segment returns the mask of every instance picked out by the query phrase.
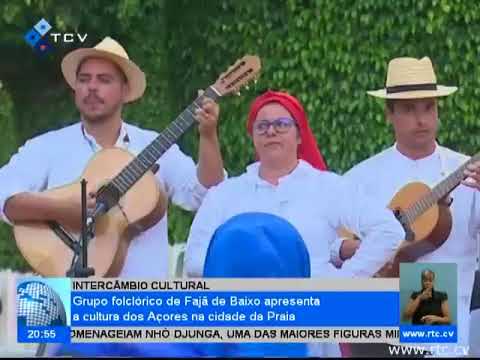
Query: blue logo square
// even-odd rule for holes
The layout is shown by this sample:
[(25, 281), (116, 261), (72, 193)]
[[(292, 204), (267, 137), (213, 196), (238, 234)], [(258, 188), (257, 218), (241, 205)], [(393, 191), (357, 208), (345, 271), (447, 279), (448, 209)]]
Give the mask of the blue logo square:
[(42, 18), (34, 27), (35, 30), (43, 37), (52, 27), (46, 20)]
[(49, 53), (54, 48), (46, 40), (42, 38), (40, 41), (38, 41), (34, 47), (35, 51), (39, 54), (43, 55)]
[(29, 43), (33, 48), (41, 38), (41, 36), (32, 28), (30, 31), (25, 34), (24, 38), (28, 44)]

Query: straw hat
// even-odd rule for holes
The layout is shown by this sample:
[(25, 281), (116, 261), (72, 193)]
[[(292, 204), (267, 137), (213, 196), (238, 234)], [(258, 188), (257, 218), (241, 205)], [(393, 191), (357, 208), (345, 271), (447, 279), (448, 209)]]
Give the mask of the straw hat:
[(402, 58), (396, 58), (390, 61), (388, 68), (386, 84), (386, 88), (373, 91), (366, 91), (370, 95), (386, 99), (409, 99), (435, 97), (447, 96), (455, 92), (458, 87), (452, 87), (437, 85), (437, 81), (431, 60), (427, 56), (420, 59), (404, 57)]
[(92, 48), (81, 48), (73, 51), (65, 56), (61, 64), (62, 72), (68, 84), (73, 88), (75, 87), (76, 75), (79, 64), (87, 57), (98, 57), (110, 60), (120, 67), (124, 73), (127, 79), (129, 88), (129, 92), (125, 102), (131, 102), (141, 97), (145, 91), (146, 85), (146, 80), (145, 75), (137, 65), (129, 59), (128, 55), (124, 48), (116, 41), (109, 37), (105, 37), (102, 41)]

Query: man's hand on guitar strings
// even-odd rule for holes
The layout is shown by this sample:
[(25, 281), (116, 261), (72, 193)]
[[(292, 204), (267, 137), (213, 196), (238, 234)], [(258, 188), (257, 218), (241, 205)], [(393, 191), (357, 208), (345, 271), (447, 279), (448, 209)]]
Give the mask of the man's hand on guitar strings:
[(480, 190), (480, 161), (477, 161), (470, 164), (468, 164), (464, 172), (464, 173), (467, 177), (466, 179), (462, 181), (463, 185), (467, 186)]
[(448, 207), (452, 204), (453, 200), (453, 199), (448, 193), (447, 195), (440, 199), (439, 202), (439, 203)]
[[(207, 138), (211, 138), (217, 136), (217, 127), (219, 115), (219, 105), (211, 99), (206, 96), (203, 100), (202, 107), (195, 110), (195, 118), (199, 124), (199, 130), (200, 136)], [(204, 91), (199, 91), (200, 96)]]
[[(71, 230), (79, 230), (81, 226), (82, 212), (82, 207), (81, 200), (80, 196), (73, 196), (73, 197), (58, 199), (57, 201), (56, 212), (57, 216), (51, 220), (57, 221), (64, 226)], [(87, 213), (92, 212), (95, 208), (96, 204), (95, 193), (89, 192), (87, 198)]]
[(96, 205), (96, 192), (92, 191), (90, 191), (88, 192), (87, 201), (87, 215), (88, 217), (92, 216), (95, 211)]

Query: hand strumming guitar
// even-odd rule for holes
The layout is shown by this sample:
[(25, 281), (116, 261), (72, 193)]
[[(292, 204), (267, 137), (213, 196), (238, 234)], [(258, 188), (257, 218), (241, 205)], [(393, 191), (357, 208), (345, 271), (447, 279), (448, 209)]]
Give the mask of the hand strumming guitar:
[[(54, 219), (65, 227), (71, 230), (77, 230), (77, 231), (81, 229), (82, 211), (81, 197), (79, 193), (78, 195), (70, 198), (64, 198), (56, 200), (56, 207), (55, 214), (56, 214)], [(89, 192), (87, 196), (87, 211), (93, 211), (96, 205), (95, 192)]]

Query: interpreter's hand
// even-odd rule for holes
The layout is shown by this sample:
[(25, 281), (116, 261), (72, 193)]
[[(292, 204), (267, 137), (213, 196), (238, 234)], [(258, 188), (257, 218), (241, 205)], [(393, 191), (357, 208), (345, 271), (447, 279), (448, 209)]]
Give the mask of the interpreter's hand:
[(420, 300), (427, 300), (431, 298), (432, 296), (432, 292), (431, 288), (426, 288), (419, 296)]
[(421, 318), (421, 320), (422, 322), (429, 325), (435, 323), (439, 322), (440, 320), (440, 318), (438, 316), (434, 315), (426, 315)]
[[(196, 109), (195, 114), (195, 118), (199, 124), (199, 131), (200, 135), (207, 138), (211, 138), (217, 136), (217, 127), (219, 115), (219, 105), (211, 99), (206, 96), (203, 100), (202, 107)], [(200, 96), (204, 91), (199, 91)]]
[(466, 179), (462, 181), (463, 185), (467, 186), (480, 190), (480, 161), (477, 161), (467, 165), (466, 170), (465, 168), (464, 173), (467, 177)]

